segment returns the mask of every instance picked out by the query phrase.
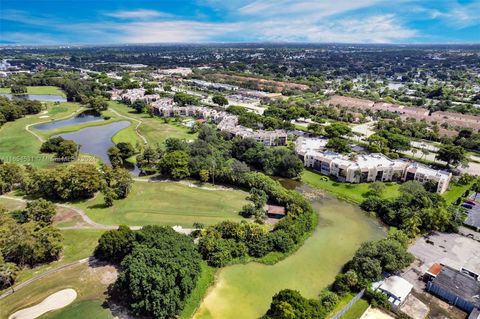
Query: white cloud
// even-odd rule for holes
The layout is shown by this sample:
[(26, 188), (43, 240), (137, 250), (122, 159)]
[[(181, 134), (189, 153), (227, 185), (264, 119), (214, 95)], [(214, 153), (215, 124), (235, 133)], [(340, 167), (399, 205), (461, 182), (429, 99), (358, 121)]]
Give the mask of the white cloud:
[[(246, 16), (229, 19), (225, 22), (207, 22), (197, 21), (193, 18), (187, 19), (167, 15), (160, 11), (150, 10), (117, 11), (103, 14), (117, 19), (99, 20), (90, 22), (72, 23), (54, 18), (45, 22), (32, 19), (32, 23), (44, 23), (44, 27), (51, 31), (52, 37), (31, 37), (32, 43), (51, 43), (53, 37), (59, 43), (65, 42), (98, 43), (167, 43), (190, 42), (243, 41), (249, 42), (262, 41), (321, 42), (378, 43), (405, 42), (419, 36), (418, 32), (405, 26), (402, 20), (393, 14), (362, 14), (349, 12), (355, 8), (370, 6), (375, 0), (361, 0), (355, 1), (337, 0), (338, 6), (334, 7), (330, 3), (317, 3), (324, 1), (302, 0), (278, 0), (277, 5), (290, 5), (282, 8), (290, 15), (278, 14), (264, 17), (256, 13), (261, 6), (271, 13), (275, 9), (268, 7), (274, 5), (274, 0), (260, 0), (251, 3), (247, 9), (244, 3), (239, 4), (250, 14)], [(21, 12), (15, 12), (11, 17), (28, 22), (30, 17)], [(26, 38), (19, 35), (16, 42), (25, 42)], [(16, 34), (11, 34), (8, 40), (14, 40)], [(210, 2), (219, 0), (204, 0)]]
[(378, 2), (378, 0), (340, 0), (332, 1), (310, 0), (258, 0), (244, 6), (239, 9), (239, 13), (250, 15), (273, 16), (287, 15), (291, 16), (300, 14), (314, 14), (318, 17), (325, 17), (371, 6)]
[[(448, 24), (461, 28), (468, 27), (474, 25), (480, 25), (480, 1), (475, 1), (471, 3), (466, 5), (455, 5), (447, 12), (441, 15), (445, 20)], [(480, 35), (480, 28), (479, 33)]]
[(421, 18), (424, 19), (441, 20), (446, 26), (459, 29), (476, 25), (480, 25), (480, 1), (477, 0), (467, 4), (461, 4), (454, 2), (448, 3), (445, 6), (437, 8), (429, 8), (418, 5), (410, 8), (411, 11), (422, 15)]
[(117, 33), (119, 34), (117, 39), (121, 42), (134, 43), (167, 43), (190, 42), (207, 42), (222, 34), (238, 30), (238, 25), (227, 23), (208, 23), (189, 21), (166, 21), (162, 22), (138, 22), (119, 25), (115, 27)]
[(54, 37), (49, 34), (41, 33), (35, 32), (37, 33), (23, 32), (5, 32), (1, 34), (0, 43), (7, 43), (18, 44), (16, 43), (25, 44), (46, 44), (44, 45), (53, 44), (57, 44), (60, 42), (58, 37)]
[(354, 43), (382, 43), (403, 42), (418, 35), (416, 31), (401, 26), (401, 24), (394, 15), (380, 15), (371, 17), (359, 19), (345, 19), (313, 23), (309, 21), (298, 20), (287, 23), (283, 20), (275, 20), (260, 22), (253, 26), (252, 30), (259, 30), (255, 34), (260, 40), (267, 41), (286, 41), (309, 42), (331, 42)]
[(154, 10), (138, 9), (140, 10), (122, 11), (118, 11), (106, 13), (105, 15), (108, 16), (116, 18), (125, 19), (149, 19), (161, 17), (171, 17), (171, 15), (170, 14)]

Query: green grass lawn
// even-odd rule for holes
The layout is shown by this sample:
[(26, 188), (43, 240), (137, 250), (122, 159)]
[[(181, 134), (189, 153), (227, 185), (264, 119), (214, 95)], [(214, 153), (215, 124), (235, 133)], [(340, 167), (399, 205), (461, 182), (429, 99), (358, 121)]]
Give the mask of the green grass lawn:
[(202, 271), (198, 280), (196, 286), (187, 299), (184, 307), (181, 313), (178, 318), (181, 319), (190, 319), (193, 315), (199, 306), (208, 289), (213, 283), (215, 278), (215, 274), (218, 269), (208, 266), (206, 262), (202, 262)]
[[(335, 181), (331, 178), (305, 169), (301, 177), (302, 181), (311, 186), (325, 191), (345, 200), (359, 204), (365, 199), (369, 189), (369, 183), (354, 184)], [(399, 184), (395, 183), (385, 183), (386, 188), (382, 197), (386, 199), (389, 198), (394, 198), (399, 196)]]
[[(150, 115), (144, 113), (140, 114), (136, 113), (133, 109), (122, 103), (111, 101), (109, 103), (110, 107), (125, 116), (131, 117), (143, 121), (139, 128), (139, 132), (144, 136), (151, 145), (161, 144), (168, 138), (177, 138), (189, 140), (194, 140), (198, 135), (189, 133), (189, 128), (185, 126), (180, 122), (176, 122), (171, 119), (166, 124), (163, 118), (155, 117), (150, 117)], [(144, 143), (135, 132), (136, 122), (134, 125), (119, 132), (113, 137), (114, 142), (117, 143), (121, 141), (126, 141), (131, 142), (134, 146), (138, 142), (142, 144)]]
[(339, 302), (335, 305), (334, 309), (327, 315), (327, 318), (331, 318), (332, 317), (337, 313), (351, 300), (355, 297), (355, 294), (353, 293), (348, 293), (341, 297), (340, 298)]
[(466, 192), (470, 188), (472, 184), (464, 185), (460, 185), (453, 183), (451, 183), (449, 189), (443, 195), (443, 196), (448, 203), (453, 203)]
[[(58, 95), (64, 97), (66, 97), (65, 93), (59, 88), (54, 86), (27, 86), (27, 93), (30, 94), (54, 95)], [(11, 89), (8, 87), (6, 88), (0, 88), (0, 93), (11, 93)]]
[(83, 209), (96, 222), (109, 225), (125, 224), (130, 225), (143, 225), (152, 224), (192, 226), (195, 221), (208, 225), (214, 224), (224, 220), (234, 220), (239, 221), (243, 219), (237, 212), (247, 203), (245, 199), (248, 193), (238, 190), (223, 190), (215, 191), (196, 188), (173, 182), (160, 182), (156, 183), (140, 182), (135, 182), (127, 199), (115, 201), (113, 207), (104, 207), (102, 194), (93, 200), (73, 204)]
[(62, 230), (61, 232), (64, 237), (64, 250), (61, 259), (57, 261), (31, 268), (25, 268), (20, 271), (16, 281), (17, 284), (40, 274), (50, 269), (78, 260), (91, 256), (95, 247), (97, 246), (98, 239), (105, 230), (85, 229), (80, 229), (78, 230)]
[[(51, 294), (63, 289), (72, 288), (76, 290), (77, 294), (77, 299), (67, 308), (54, 311), (45, 315), (40, 318), (53, 318), (60, 316), (59, 318), (76, 318), (69, 316), (65, 317), (62, 312), (67, 311), (71, 314), (76, 314), (75, 308), (79, 307), (83, 311), (87, 311), (93, 315), (93, 317), (84, 316), (79, 318), (109, 318), (101, 306), (106, 297), (106, 290), (111, 281), (112, 275), (115, 271), (113, 267), (99, 267), (91, 268), (85, 263), (66, 268), (54, 274), (50, 274), (31, 284), (26, 288), (21, 289), (9, 296), (0, 300), (0, 318), (6, 318), (15, 311), (37, 304)], [(85, 304), (86, 300), (89, 303)]]
[[(42, 114), (38, 114), (25, 117), (12, 122), (5, 123), (0, 129), (0, 157), (9, 161), (14, 161), (25, 164), (30, 163), (35, 166), (41, 167), (51, 165), (50, 156), (44, 154), (40, 154), (39, 150), (41, 145), (39, 140), (25, 129), (26, 125), (40, 122), (46, 120), (41, 118)], [(57, 119), (62, 118), (72, 113), (78, 109), (79, 105), (75, 103), (62, 103), (58, 105), (51, 103), (47, 103), (47, 108), (50, 119)]]
[(45, 319), (86, 319), (84, 318), (93, 319), (109, 319), (114, 318), (111, 311), (103, 306), (103, 301), (98, 299), (94, 300), (87, 300), (74, 303), (61, 310), (55, 311), (51, 313), (48, 313), (38, 318)]
[(25, 207), (25, 203), (24, 203), (20, 201), (12, 200), (13, 199), (0, 198), (0, 208), (7, 209), (5, 210), (10, 211), (23, 208)]
[(369, 304), (366, 300), (362, 299), (360, 299), (340, 318), (343, 319), (359, 319), (369, 306)]

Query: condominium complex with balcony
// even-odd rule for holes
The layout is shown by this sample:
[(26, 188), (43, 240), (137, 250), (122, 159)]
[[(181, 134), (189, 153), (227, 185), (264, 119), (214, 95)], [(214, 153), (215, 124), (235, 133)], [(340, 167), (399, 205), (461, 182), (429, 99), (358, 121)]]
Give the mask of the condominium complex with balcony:
[(217, 128), (223, 132), (227, 132), (234, 136), (242, 138), (251, 138), (265, 145), (270, 146), (284, 145), (287, 143), (288, 135), (286, 131), (282, 130), (275, 130), (271, 131), (263, 130), (255, 130), (238, 124), (238, 116), (223, 111), (219, 111), (212, 108), (200, 106), (186, 106), (182, 107), (174, 105), (173, 100), (168, 98), (164, 98), (151, 103), (151, 106), (154, 114), (165, 117), (192, 117), (200, 119), (209, 119), (216, 124)]
[(360, 183), (379, 181), (385, 182), (390, 181), (403, 181), (416, 180), (423, 184), (430, 182), (436, 192), (440, 194), (444, 193), (448, 188), (452, 173), (433, 169), (419, 163), (403, 160), (393, 160), (380, 153), (344, 155), (329, 151), (325, 149), (327, 139), (301, 137), (297, 139), (295, 147), (296, 152), (303, 161), (305, 166), (313, 169), (325, 175), (334, 176), (339, 182)]

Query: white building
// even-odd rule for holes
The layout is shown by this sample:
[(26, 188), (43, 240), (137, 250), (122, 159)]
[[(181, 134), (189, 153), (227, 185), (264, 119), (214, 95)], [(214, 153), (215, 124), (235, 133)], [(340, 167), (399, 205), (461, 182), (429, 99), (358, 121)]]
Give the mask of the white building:
[(436, 170), (425, 166), (418, 163), (413, 163), (407, 167), (404, 177), (404, 181), (414, 180), (418, 181), (423, 184), (428, 181), (432, 182), (437, 185), (436, 192), (441, 194), (448, 190), (449, 183), (451, 179), (452, 174), (446, 171)]
[(200, 106), (186, 106), (182, 107), (173, 105), (173, 100), (161, 99), (151, 104), (154, 113), (160, 116), (169, 117), (180, 116), (178, 117), (189, 116), (204, 119), (210, 119), (217, 124), (217, 128), (223, 132), (227, 132), (242, 139), (247, 138), (252, 138), (263, 144), (268, 146), (281, 145), (286, 145), (288, 135), (286, 131), (282, 130), (267, 131), (265, 130), (254, 130), (238, 124), (238, 116), (222, 111), (218, 111), (212, 108)]
[(389, 302), (392, 306), (397, 307), (403, 304), (413, 288), (413, 285), (404, 279), (398, 276), (392, 276), (387, 278), (380, 284), (376, 290), (378, 290), (387, 296)]
[(452, 174), (448, 172), (432, 169), (418, 163), (414, 163), (404, 160), (393, 160), (382, 154), (378, 153), (354, 155), (344, 155), (329, 151), (325, 149), (327, 141), (326, 139), (299, 137), (296, 142), (295, 151), (303, 161), (305, 166), (313, 169), (325, 175), (334, 176), (341, 182), (360, 183), (379, 181), (385, 182), (390, 181), (403, 181), (416, 180), (423, 184), (429, 181), (435, 185), (437, 193), (442, 194), (447, 190)]

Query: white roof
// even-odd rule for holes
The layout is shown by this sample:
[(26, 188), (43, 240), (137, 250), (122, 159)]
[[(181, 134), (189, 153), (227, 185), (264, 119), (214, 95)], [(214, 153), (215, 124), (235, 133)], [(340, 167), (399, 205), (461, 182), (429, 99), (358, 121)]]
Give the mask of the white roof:
[(443, 177), (448, 177), (452, 174), (449, 172), (440, 170), (436, 170), (426, 166), (419, 163), (414, 163), (413, 162), (412, 167), (416, 168), (416, 172), (427, 176), (436, 176), (440, 178)]
[(406, 299), (413, 287), (414, 286), (404, 279), (398, 276), (392, 276), (385, 279), (383, 283), (380, 285), (379, 289), (395, 297), (401, 301), (403, 301)]
[(318, 151), (324, 149), (328, 141), (328, 139), (317, 138), (313, 138), (299, 137), (296, 141), (296, 148), (297, 152), (301, 153), (305, 153), (311, 151)]

